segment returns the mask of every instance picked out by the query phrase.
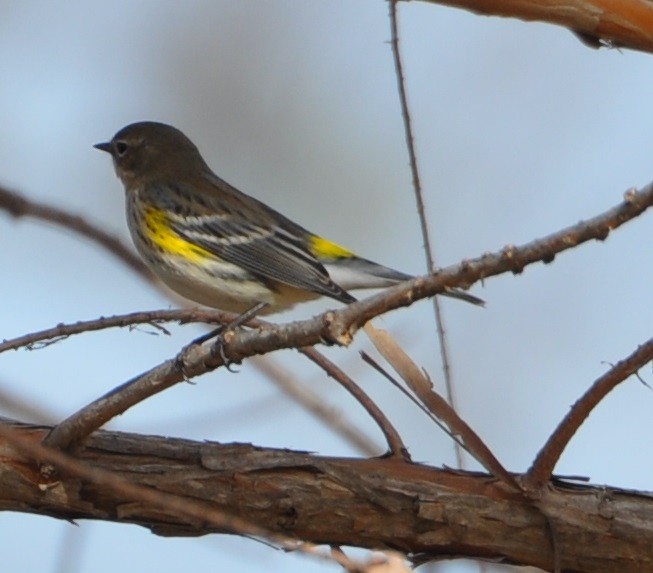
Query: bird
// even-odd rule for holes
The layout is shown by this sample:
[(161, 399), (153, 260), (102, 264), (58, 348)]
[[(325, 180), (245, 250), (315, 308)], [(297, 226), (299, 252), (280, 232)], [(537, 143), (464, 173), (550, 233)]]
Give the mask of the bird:
[[(193, 302), (213, 308), (241, 314), (258, 305), (263, 308), (257, 314), (273, 314), (292, 308), (295, 304), (325, 296), (345, 304), (357, 301), (349, 290), (387, 288), (415, 277), (358, 256), (348, 249), (306, 229), (259, 200), (240, 191), (214, 173), (191, 140), (175, 127), (154, 121), (143, 121), (128, 125), (117, 132), (110, 141), (93, 146), (111, 155), (117, 176), (124, 186), (128, 227), (136, 249), (149, 267), (172, 290)], [(459, 289), (450, 288), (441, 294), (483, 306), (483, 300)]]

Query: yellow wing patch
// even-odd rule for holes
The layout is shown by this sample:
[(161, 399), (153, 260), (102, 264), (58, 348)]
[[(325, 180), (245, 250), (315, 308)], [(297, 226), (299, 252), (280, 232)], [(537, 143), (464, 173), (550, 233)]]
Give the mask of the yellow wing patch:
[(310, 250), (316, 257), (322, 259), (336, 259), (351, 258), (355, 257), (354, 253), (343, 247), (326, 239), (314, 235), (310, 239)]
[(161, 210), (149, 208), (145, 214), (145, 233), (148, 239), (158, 247), (165, 253), (179, 256), (191, 262), (200, 262), (205, 259), (214, 256), (209, 251), (180, 237), (170, 226), (168, 216)]

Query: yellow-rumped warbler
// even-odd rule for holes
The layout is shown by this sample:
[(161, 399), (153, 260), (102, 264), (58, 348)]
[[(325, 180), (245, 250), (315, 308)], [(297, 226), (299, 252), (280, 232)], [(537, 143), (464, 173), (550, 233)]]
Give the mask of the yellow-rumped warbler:
[[(173, 290), (191, 300), (215, 308), (241, 313), (260, 303), (267, 303), (261, 314), (284, 311), (296, 303), (326, 296), (347, 304), (357, 300), (348, 293), (348, 289), (388, 287), (413, 277), (359, 257), (343, 247), (310, 232), (261, 202), (240, 192), (211, 171), (196, 147), (182, 132), (171, 126), (154, 122), (142, 122), (129, 125), (118, 132), (110, 142), (94, 145), (112, 156), (116, 172), (125, 187), (128, 225), (137, 250), (156, 274)], [(482, 305), (483, 300), (459, 290), (452, 289), (443, 294)]]

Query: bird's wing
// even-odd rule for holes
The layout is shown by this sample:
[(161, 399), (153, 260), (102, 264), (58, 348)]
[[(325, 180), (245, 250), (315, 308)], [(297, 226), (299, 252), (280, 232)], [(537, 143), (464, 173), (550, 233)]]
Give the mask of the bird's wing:
[[(211, 198), (210, 214), (187, 213), (170, 216), (170, 225), (179, 236), (201, 247), (221, 259), (241, 267), (262, 280), (277, 281), (289, 286), (327, 296), (345, 302), (356, 300), (331, 279), (326, 269), (308, 249), (309, 233), (263, 204), (250, 197), (243, 201), (237, 196), (231, 196), (228, 201)], [(265, 209), (248, 217), (252, 201)]]

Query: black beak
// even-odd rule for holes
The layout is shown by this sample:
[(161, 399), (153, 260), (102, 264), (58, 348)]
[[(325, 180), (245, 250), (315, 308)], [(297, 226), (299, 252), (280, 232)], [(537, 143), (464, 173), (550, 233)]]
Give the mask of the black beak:
[(102, 143), (99, 143), (94, 145), (93, 147), (102, 151), (112, 154), (112, 150), (113, 150), (112, 146), (110, 142), (106, 142)]

